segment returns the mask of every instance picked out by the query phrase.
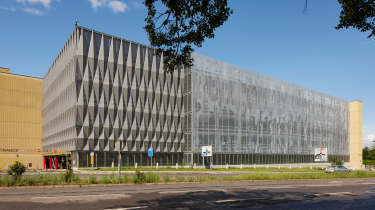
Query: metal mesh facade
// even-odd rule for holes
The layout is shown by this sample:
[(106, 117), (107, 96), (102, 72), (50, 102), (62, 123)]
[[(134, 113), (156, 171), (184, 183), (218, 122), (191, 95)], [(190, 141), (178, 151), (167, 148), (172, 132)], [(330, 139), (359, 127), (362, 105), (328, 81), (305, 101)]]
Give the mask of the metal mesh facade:
[(182, 88), (183, 75), (182, 71), (176, 71), (173, 75), (164, 73), (162, 57), (154, 54), (154, 50), (142, 45), (101, 33), (80, 27), (77, 27), (54, 62), (45, 78), (43, 86), (43, 148), (52, 150), (56, 149), (61, 150), (73, 151), (73, 165), (78, 166), (88, 166), (88, 156), (91, 151), (96, 153), (96, 166), (102, 166), (109, 165), (115, 161), (114, 153), (120, 149), (124, 154), (124, 165), (136, 162), (140, 165), (147, 164), (147, 150), (152, 147), (158, 155), (155, 159), (161, 163), (171, 164), (182, 160), (182, 151), (184, 147), (182, 125), (183, 109)]
[(194, 67), (185, 73), (185, 99), (186, 119), (185, 137), (187, 144), (187, 152), (195, 155), (193, 162), (200, 162), (199, 154), (201, 146), (212, 145), (214, 156), (212, 161), (216, 164), (235, 164), (305, 162), (313, 162), (314, 148), (328, 147), (328, 156), (348, 161), (349, 155), (348, 119), (349, 107), (346, 101), (278, 80), (200, 55), (194, 55)]
[[(42, 143), (45, 150), (61, 150), (72, 151), (73, 164), (78, 167), (89, 166), (89, 152), (95, 152), (95, 167), (117, 165), (117, 151), (121, 149), (123, 165), (150, 165), (146, 151), (151, 147), (155, 150), (154, 162), (163, 165), (173, 165), (177, 163), (201, 163), (200, 152), (202, 146), (213, 145), (213, 156), (209, 161), (214, 164), (253, 164), (313, 162), (314, 148), (328, 147), (328, 156), (348, 161), (349, 155), (349, 133), (348, 129), (349, 105), (346, 101), (233, 66), (201, 55), (194, 54), (194, 66), (190, 69), (175, 71), (172, 75), (164, 73), (162, 57), (154, 54), (154, 50), (143, 45), (77, 26), (46, 74), (43, 84), (43, 98), (42, 109), (43, 123)], [(122, 142), (121, 146), (116, 142)]]

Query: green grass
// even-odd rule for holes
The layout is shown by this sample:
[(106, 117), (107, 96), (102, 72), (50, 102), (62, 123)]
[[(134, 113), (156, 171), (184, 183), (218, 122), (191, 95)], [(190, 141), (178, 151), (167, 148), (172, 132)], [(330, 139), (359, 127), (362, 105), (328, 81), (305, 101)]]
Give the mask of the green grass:
[(0, 175), (0, 186), (30, 186), (53, 185), (76, 184), (80, 185), (95, 184), (108, 184), (129, 183), (131, 182), (136, 184), (151, 183), (185, 182), (199, 182), (222, 181), (232, 181), (255, 180), (276, 180), (299, 179), (320, 179), (343, 178), (375, 178), (375, 173), (368, 171), (353, 171), (349, 173), (336, 173), (328, 174), (323, 172), (299, 173), (280, 173), (258, 172), (254, 172), (233, 176), (225, 176), (227, 177), (209, 175), (182, 177), (170, 177), (166, 174), (161, 177), (158, 173), (150, 172), (144, 173), (146, 172), (137, 171), (133, 176), (129, 177), (125, 175), (120, 177), (116, 176), (112, 174), (108, 176), (106, 175), (99, 178), (95, 175), (91, 175), (88, 177), (81, 178), (73, 174), (70, 179), (66, 179), (65, 174), (54, 174), (40, 175), (24, 176), (19, 180), (15, 181), (15, 179), (8, 175)]

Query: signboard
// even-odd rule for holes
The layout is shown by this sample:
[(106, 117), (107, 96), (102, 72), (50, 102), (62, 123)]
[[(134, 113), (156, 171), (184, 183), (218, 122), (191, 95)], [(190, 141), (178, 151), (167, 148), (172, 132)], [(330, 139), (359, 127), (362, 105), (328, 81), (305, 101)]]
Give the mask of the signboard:
[(208, 157), (212, 156), (212, 145), (208, 145), (210, 146), (202, 146), (202, 154), (201, 152), (202, 157)]
[(154, 148), (150, 148), (149, 150), (148, 148), (148, 157), (153, 157), (154, 152), (153, 149)]
[(328, 157), (327, 148), (315, 148), (314, 159), (315, 162), (326, 162), (328, 161)]
[(90, 152), (90, 164), (93, 165), (94, 163), (94, 152)]

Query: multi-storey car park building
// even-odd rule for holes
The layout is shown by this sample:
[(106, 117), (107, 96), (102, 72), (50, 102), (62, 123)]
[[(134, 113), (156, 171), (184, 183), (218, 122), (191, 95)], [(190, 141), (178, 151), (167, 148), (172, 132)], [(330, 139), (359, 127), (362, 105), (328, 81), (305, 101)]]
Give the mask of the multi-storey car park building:
[[(85, 167), (90, 165), (90, 155), (94, 154), (94, 167), (117, 165), (117, 154), (120, 149), (122, 156), (122, 165), (151, 165), (150, 159), (147, 155), (148, 148), (153, 148), (155, 152), (153, 162), (162, 165), (186, 164), (201, 163), (201, 146), (212, 145), (214, 154), (209, 160), (213, 165), (235, 164), (307, 163), (314, 162), (314, 148), (327, 148), (329, 157), (347, 161), (356, 159), (356, 165), (360, 164), (359, 160), (361, 136), (360, 126), (352, 126), (351, 121), (358, 123), (361, 119), (361, 102), (352, 103), (249, 71), (200, 55), (194, 55), (194, 66), (189, 69), (178, 69), (172, 74), (163, 73), (163, 56), (155, 54), (153, 49), (140, 44), (82, 27), (77, 26), (47, 73), (43, 83), (43, 100), (42, 107), (43, 125), (42, 142), (44, 150), (57, 150), (71, 152), (74, 167)], [(351, 158), (352, 154), (356, 154), (356, 158)]]

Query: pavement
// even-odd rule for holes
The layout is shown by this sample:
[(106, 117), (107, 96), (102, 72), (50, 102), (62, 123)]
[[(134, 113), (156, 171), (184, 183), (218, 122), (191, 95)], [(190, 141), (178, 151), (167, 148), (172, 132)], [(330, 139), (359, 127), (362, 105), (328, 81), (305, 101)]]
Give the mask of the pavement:
[(94, 186), (45, 187), (0, 188), (0, 209), (83, 209), (87, 210), (92, 209), (120, 210), (131, 209), (305, 209), (375, 209), (375, 179), (370, 178), (366, 179), (331, 179), (309, 180), (257, 181), (251, 181), (196, 183), (180, 183), (158, 184)]

